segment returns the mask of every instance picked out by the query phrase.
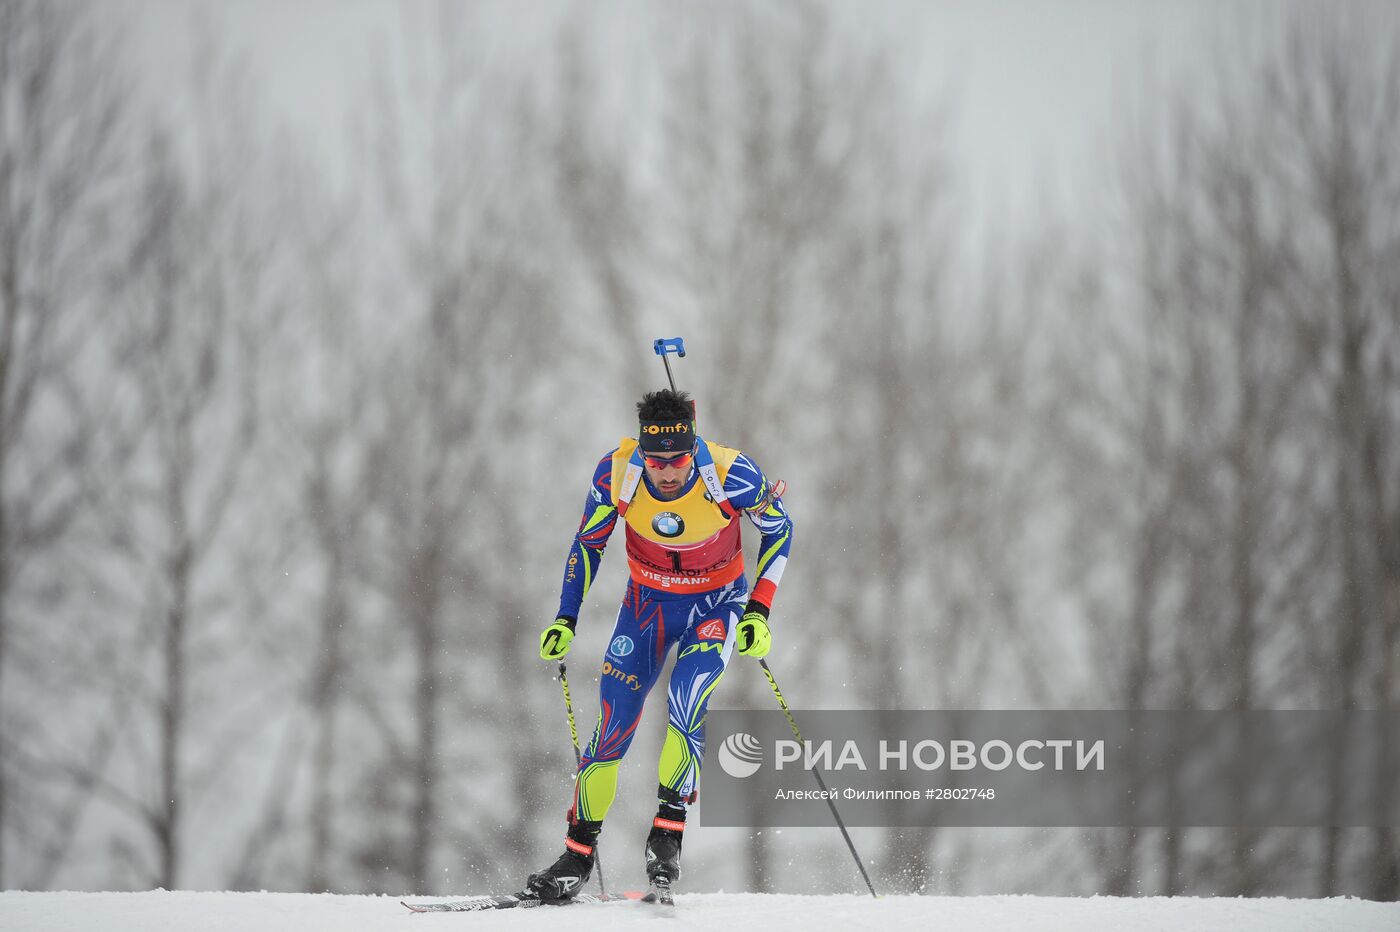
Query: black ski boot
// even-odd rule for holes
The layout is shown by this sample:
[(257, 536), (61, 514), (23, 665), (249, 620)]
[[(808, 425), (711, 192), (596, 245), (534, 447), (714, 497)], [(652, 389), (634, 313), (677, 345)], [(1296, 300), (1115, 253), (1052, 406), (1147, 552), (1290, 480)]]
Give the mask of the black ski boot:
[(590, 876), (596, 860), (595, 848), (602, 823), (577, 821), (570, 824), (565, 840), (566, 850), (550, 867), (530, 875), (524, 892), (548, 902), (571, 899), (580, 892)]
[(680, 858), (686, 813), (685, 809), (662, 803), (648, 836), (646, 846), (646, 869), (651, 888), (644, 899), (648, 902), (657, 902), (667, 905), (673, 905), (672, 884), (681, 877)]

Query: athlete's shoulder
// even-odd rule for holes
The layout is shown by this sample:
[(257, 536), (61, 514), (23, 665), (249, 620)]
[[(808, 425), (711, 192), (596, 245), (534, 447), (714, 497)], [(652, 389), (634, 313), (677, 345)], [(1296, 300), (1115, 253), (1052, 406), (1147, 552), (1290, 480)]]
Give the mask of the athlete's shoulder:
[(618, 448), (614, 448), (602, 457), (596, 465), (591, 487), (591, 493), (594, 501), (600, 504), (611, 505), (613, 501), (612, 492), (613, 467), (615, 456), (619, 452)]
[(733, 450), (734, 455), (729, 465), (724, 484), (725, 493), (737, 507), (745, 509), (752, 508), (763, 500), (766, 490), (766, 480), (761, 469), (751, 457), (741, 451)]
[(743, 455), (741, 451), (706, 439), (705, 443), (709, 451), (712, 460), (719, 467), (726, 470), (730, 468), (737, 459)]

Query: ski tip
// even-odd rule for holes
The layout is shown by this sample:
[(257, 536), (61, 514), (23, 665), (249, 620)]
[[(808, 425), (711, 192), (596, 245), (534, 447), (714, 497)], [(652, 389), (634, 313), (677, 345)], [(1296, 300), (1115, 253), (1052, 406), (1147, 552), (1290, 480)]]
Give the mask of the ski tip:
[(411, 912), (421, 912), (417, 908), (404, 901), (400, 901), (401, 905), (403, 906)]

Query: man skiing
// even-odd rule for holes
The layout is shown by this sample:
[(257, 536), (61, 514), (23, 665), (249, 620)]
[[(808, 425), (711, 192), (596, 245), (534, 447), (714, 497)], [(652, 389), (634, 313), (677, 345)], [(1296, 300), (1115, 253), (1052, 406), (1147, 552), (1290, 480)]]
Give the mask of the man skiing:
[[(551, 866), (529, 876), (525, 891), (546, 900), (568, 899), (578, 893), (592, 872), (599, 832), (616, 792), (618, 767), (631, 742), (647, 696), (673, 646), (678, 652), (668, 689), (668, 727), (659, 762), (659, 807), (646, 843), (646, 870), (654, 891), (667, 900), (672, 883), (680, 878), (680, 850), (688, 805), (696, 800), (708, 701), (736, 645), (740, 653), (761, 659), (770, 649), (769, 613), (792, 543), (792, 524), (780, 499), (782, 483), (775, 489), (752, 460), (737, 450), (706, 442), (695, 431), (694, 406), (685, 392), (665, 389), (646, 394), (638, 405), (639, 439), (626, 438), (597, 465), (583, 517), (567, 559), (558, 616), (540, 636), (540, 658), (557, 661), (568, 653), (582, 600), (598, 571), (606, 544), (619, 518), (623, 518), (630, 578), (602, 666), (599, 721), (579, 765), (562, 856)], [(753, 593), (746, 580), (738, 515), (745, 512), (762, 534)]]

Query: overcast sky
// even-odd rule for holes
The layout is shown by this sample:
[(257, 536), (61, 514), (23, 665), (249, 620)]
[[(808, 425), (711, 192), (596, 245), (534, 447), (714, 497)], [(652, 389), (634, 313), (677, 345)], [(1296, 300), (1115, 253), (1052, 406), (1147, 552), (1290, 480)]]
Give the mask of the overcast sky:
[[(1203, 80), (1217, 51), (1245, 49), (1291, 8), (1310, 6), (1249, 0), (1016, 0), (986, 3), (916, 0), (832, 4), (829, 9), (845, 40), (888, 48), (913, 94), (929, 102), (944, 93), (953, 101), (956, 153), (964, 191), (982, 216), (994, 216), (1014, 230), (1018, 216), (1045, 204), (1077, 213), (1094, 199), (1112, 157), (1115, 127), (1133, 107), (1159, 103), (1168, 90)], [(363, 88), (376, 43), (399, 42), (404, 17), (421, 19), (429, 0), (118, 0), (104, 9), (131, 30), (129, 48), (149, 89), (164, 94), (181, 75), (192, 23), (205, 18), (220, 37), (249, 54), (266, 86), (271, 118), (288, 122), (306, 132), (306, 142), (336, 176), (347, 110)], [(474, 17), (491, 33), (493, 53), (528, 60), (551, 53), (554, 29), (566, 16), (584, 11), (600, 30), (645, 40), (656, 23), (655, 5), (633, 2), (595, 2), (584, 5), (540, 0), (531, 3), (483, 2), (472, 4)], [(1395, 37), (1400, 2), (1357, 2), (1336, 5), (1382, 26), (1375, 35)]]

